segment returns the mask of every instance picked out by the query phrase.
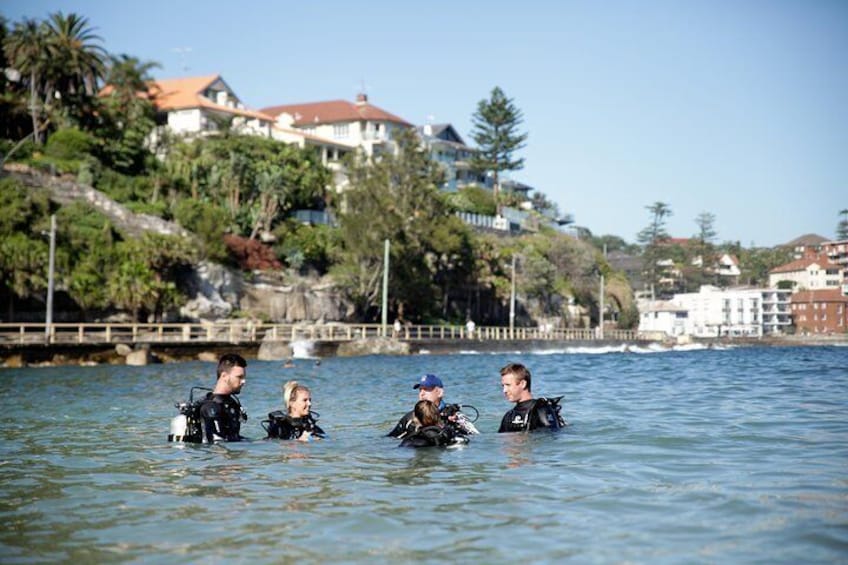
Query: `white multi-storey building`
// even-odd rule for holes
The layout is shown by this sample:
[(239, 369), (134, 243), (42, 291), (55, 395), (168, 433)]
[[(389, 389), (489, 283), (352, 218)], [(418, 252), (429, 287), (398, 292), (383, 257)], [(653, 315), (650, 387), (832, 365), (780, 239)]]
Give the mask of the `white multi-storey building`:
[(662, 331), (671, 336), (686, 335), (699, 338), (732, 337), (760, 337), (766, 334), (782, 333), (791, 323), (789, 290), (740, 288), (722, 289), (704, 284), (698, 293), (677, 293), (670, 301), (647, 303), (640, 307), (640, 331)]

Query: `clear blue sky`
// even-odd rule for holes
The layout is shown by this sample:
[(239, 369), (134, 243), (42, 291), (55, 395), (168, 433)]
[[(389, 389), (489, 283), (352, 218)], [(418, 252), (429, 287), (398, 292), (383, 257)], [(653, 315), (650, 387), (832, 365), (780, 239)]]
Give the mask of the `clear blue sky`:
[(24, 16), (41, 18), (58, 9), (84, 14), (102, 37), (106, 50), (160, 62), (159, 78), (219, 73), (249, 107), (337, 99), (353, 99), (364, 83), (370, 102), (415, 124), (451, 122), (470, 144), (471, 117), (478, 102), (499, 85), (524, 113), (524, 128), (529, 134), (524, 169), (510, 176), (540, 190), (595, 234), (616, 234), (631, 242), (650, 219), (645, 206), (660, 200), (670, 205), (669, 233), (682, 238), (698, 231), (694, 219), (702, 211), (715, 213), (719, 240), (771, 246), (810, 232), (833, 238), (840, 211), (848, 206), (848, 0), (545, 1), (320, 1), (236, 2), (182, 0), (133, 2), (110, 0), (5, 0), (0, 10), (12, 22)]

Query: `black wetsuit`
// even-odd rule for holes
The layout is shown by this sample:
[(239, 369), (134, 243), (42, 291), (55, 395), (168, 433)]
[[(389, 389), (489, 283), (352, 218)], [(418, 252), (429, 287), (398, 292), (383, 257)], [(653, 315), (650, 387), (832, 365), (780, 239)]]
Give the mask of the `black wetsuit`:
[(458, 445), (468, 443), (468, 439), (463, 435), (457, 433), (453, 426), (448, 425), (446, 426), (430, 426), (418, 429), (405, 437), (399, 447), (427, 447), (438, 446), (443, 447), (453, 445)]
[(239, 432), (242, 419), (247, 419), (236, 396), (208, 393), (199, 408), (199, 413), (202, 423), (204, 441), (210, 443), (217, 440), (230, 441), (239, 441), (243, 439)]
[(292, 440), (300, 438), (304, 432), (309, 432), (314, 437), (322, 439), (326, 437), (325, 433), (317, 424), (310, 414), (301, 418), (294, 418), (280, 411), (269, 412), (266, 430), (269, 438)]
[(502, 419), (498, 433), (528, 431), (543, 428), (558, 429), (567, 425), (560, 415), (559, 398), (550, 399), (542, 397), (516, 403), (514, 408), (507, 412)]

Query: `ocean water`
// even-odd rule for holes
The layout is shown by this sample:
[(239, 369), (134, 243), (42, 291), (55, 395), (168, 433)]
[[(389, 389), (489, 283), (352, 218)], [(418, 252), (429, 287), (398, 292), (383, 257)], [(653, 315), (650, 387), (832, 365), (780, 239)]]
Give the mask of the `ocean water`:
[[(169, 421), (192, 385), (212, 385), (215, 365), (197, 362), (138, 367), (107, 366), (1, 369), (3, 405), (0, 417), (0, 563), (78, 562), (83, 563), (516, 563), (848, 563), (848, 347), (655, 351), (650, 349), (398, 357), (296, 360), (296, 368), (284, 369), (281, 363), (250, 361), (242, 402), (250, 416), (242, 431), (252, 442), (199, 446), (166, 443)], [(439, 374), (446, 383), (446, 400), (476, 406), (481, 434), (459, 449), (403, 449), (384, 435), (417, 398), (412, 386), (425, 371)], [(515, 360), (531, 368), (535, 395), (561, 395), (569, 428), (558, 433), (496, 434), (500, 418), (509, 407), (501, 395), (498, 368)], [(264, 441), (260, 420), (281, 405), (281, 385), (292, 377), (309, 385), (329, 439), (312, 443)]]

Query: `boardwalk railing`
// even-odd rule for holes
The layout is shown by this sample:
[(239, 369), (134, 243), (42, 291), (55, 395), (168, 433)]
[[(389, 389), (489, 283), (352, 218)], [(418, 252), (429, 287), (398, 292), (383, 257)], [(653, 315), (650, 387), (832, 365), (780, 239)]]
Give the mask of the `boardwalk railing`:
[[(567, 341), (600, 339), (598, 330), (582, 329), (527, 327), (510, 328), (495, 326), (477, 327), (470, 336), (463, 325), (408, 325), (396, 334), (390, 325), (384, 334), (382, 324), (281, 324), (253, 323), (246, 321), (222, 323), (53, 323), (48, 327), (42, 323), (0, 323), (0, 344), (103, 344), (117, 343), (184, 344), (221, 343), (237, 344), (259, 342), (266, 340), (289, 342), (303, 340), (341, 342), (364, 338), (389, 337), (405, 340), (472, 340), (489, 341), (512, 340), (540, 340)], [(654, 338), (632, 330), (605, 330), (603, 339), (619, 341), (646, 341)]]

